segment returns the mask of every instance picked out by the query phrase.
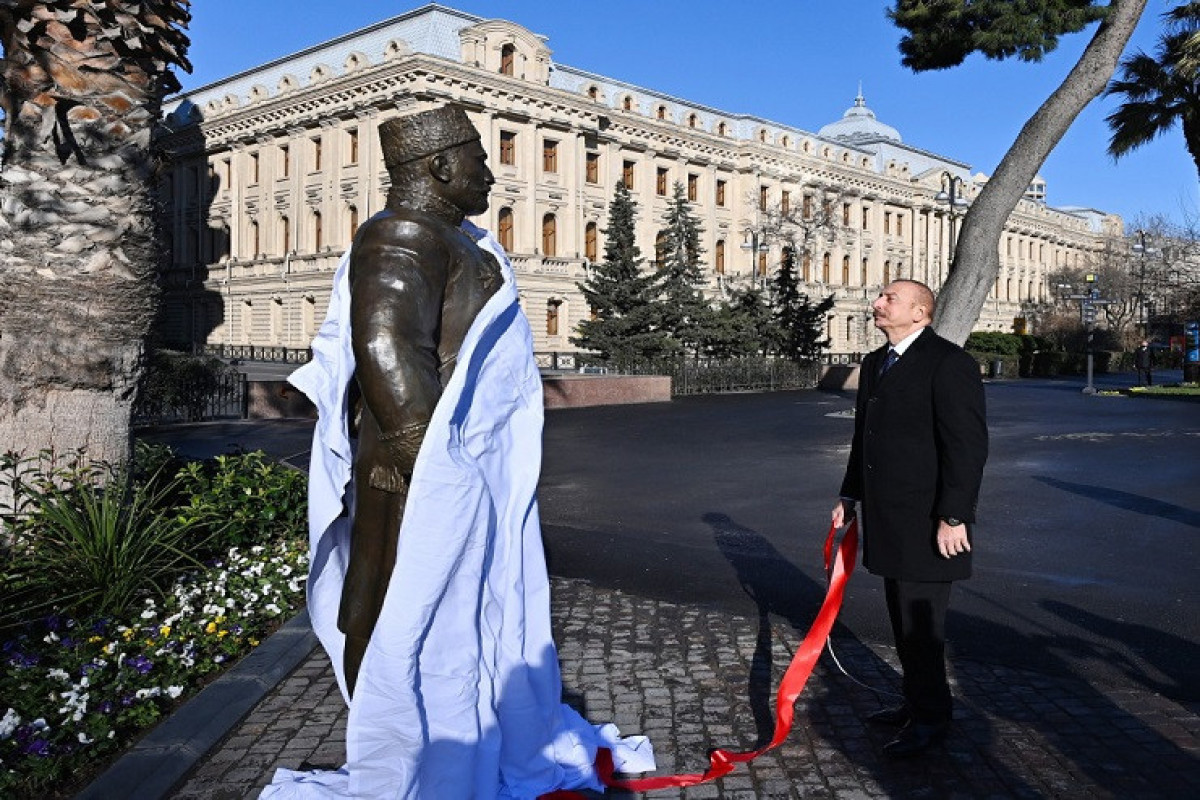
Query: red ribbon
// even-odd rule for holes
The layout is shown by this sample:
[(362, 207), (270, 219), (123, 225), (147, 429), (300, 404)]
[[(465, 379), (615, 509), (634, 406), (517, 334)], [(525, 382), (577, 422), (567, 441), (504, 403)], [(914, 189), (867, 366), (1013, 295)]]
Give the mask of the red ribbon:
[[(794, 717), (794, 704), (806, 684), (824, 647), (842, 604), (845, 588), (857, 560), (858, 531), (856, 519), (852, 519), (834, 555), (836, 526), (831, 525), (824, 547), (825, 568), (829, 581), (826, 595), (816, 619), (800, 644), (782, 679), (777, 694), (775, 732), (769, 743), (755, 751), (739, 752), (716, 748), (710, 755), (710, 763), (706, 772), (623, 780), (615, 778), (611, 752), (606, 747), (598, 750), (595, 765), (600, 779), (607, 787), (637, 792), (692, 786), (712, 781), (729, 774), (740, 763), (747, 763), (782, 743), (790, 733)], [(585, 800), (583, 795), (569, 790), (560, 790), (541, 796), (540, 800)]]

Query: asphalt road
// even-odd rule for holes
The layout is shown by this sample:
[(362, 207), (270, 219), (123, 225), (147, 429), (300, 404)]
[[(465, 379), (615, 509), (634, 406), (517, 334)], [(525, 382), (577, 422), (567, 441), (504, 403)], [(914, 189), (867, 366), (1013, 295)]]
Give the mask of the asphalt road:
[[(1200, 403), (1081, 395), (1079, 380), (990, 382), (986, 388), (991, 445), (976, 529), (975, 577), (956, 585), (949, 622), (953, 657), (1087, 677), (1110, 687), (1135, 684), (1185, 703), (1200, 703), (1200, 567), (1197, 562), (1200, 513)], [(540, 498), (544, 533), (551, 572), (654, 598), (699, 604), (744, 615), (775, 614), (806, 630), (824, 593), (821, 548), (848, 451), (852, 398), (847, 394), (801, 391), (685, 398), (662, 404), (548, 411)], [(311, 422), (295, 420), (172, 426), (145, 435), (179, 444), (191, 457), (259, 447), (300, 467), (306, 466)], [(888, 644), (880, 580), (859, 569), (851, 582), (834, 643), (846, 637)]]
[[(949, 623), (953, 656), (1086, 677), (1110, 686), (1135, 684), (1183, 702), (1200, 702), (1200, 570), (1196, 560), (1200, 527), (1200, 403), (1083, 395), (1078, 381), (999, 381), (986, 386), (991, 445), (976, 529), (975, 577), (956, 585)], [(663, 599), (710, 605), (744, 615), (770, 611), (807, 630), (824, 591), (821, 548), (849, 448), (852, 397), (816, 391), (679, 398), (670, 404), (551, 411), (547, 415), (541, 499), (543, 526), (552, 572)], [(837, 636), (888, 643), (880, 580), (861, 570), (852, 579)]]

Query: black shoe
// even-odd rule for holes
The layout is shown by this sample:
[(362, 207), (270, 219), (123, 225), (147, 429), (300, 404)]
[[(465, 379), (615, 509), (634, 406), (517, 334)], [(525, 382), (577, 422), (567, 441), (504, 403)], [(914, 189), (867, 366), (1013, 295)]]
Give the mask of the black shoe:
[(867, 715), (866, 719), (868, 722), (882, 725), (901, 726), (905, 726), (911, 721), (912, 717), (911, 712), (906, 704), (900, 704), (900, 705), (884, 708)]
[(907, 758), (921, 754), (946, 737), (948, 723), (932, 724), (918, 723), (914, 721), (902, 728), (896, 738), (891, 742), (884, 746), (883, 751), (886, 756), (893, 758)]

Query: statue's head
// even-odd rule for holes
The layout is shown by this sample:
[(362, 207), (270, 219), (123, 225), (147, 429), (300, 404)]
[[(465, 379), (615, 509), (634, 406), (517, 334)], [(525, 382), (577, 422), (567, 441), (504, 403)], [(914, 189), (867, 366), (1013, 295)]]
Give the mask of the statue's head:
[(447, 105), (411, 115), (387, 120), (379, 125), (380, 140), (386, 166), (394, 186), (404, 190), (426, 187), (435, 195), (459, 209), (466, 215), (480, 214), (487, 209), (487, 196), (494, 178), (485, 163), (487, 156), (480, 142), (480, 135), (463, 109), (455, 105)]

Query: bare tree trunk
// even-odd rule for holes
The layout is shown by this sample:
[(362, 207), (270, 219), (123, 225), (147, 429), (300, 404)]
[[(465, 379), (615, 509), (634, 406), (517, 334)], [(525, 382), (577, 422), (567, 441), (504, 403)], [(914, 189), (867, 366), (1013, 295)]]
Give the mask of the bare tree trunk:
[(172, 26), (187, 23), (186, 0), (131, 1), (28, 0), (0, 3), (0, 31), (5, 57), (0, 64), (5, 115), (4, 161), (0, 170), (0, 449), (28, 456), (50, 448), (61, 453), (83, 449), (89, 458), (121, 462), (129, 453), (131, 412), (142, 367), (143, 346), (155, 315), (159, 250), (155, 233), (154, 163), (150, 154), (151, 135), (165, 91), (178, 86), (166, 68), (183, 60), (186, 37)]
[(960, 344), (965, 342), (999, 273), (999, 245), (1005, 223), (1050, 153), (1082, 110), (1101, 93), (1117, 68), (1121, 55), (1146, 5), (1146, 0), (1112, 0), (1109, 12), (1078, 62), (1059, 87), (1027, 122), (964, 218), (950, 274), (941, 291), (934, 324), (941, 336)]

